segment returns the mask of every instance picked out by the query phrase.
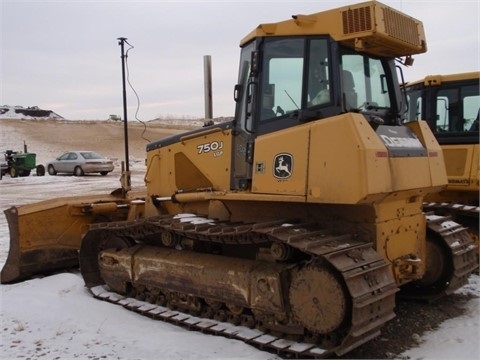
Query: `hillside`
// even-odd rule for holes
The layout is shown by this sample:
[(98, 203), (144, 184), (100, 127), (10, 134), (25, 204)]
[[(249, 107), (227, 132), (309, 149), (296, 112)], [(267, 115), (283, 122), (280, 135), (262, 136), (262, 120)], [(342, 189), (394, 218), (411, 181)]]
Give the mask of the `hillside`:
[[(69, 150), (91, 150), (96, 151), (107, 157), (120, 160), (124, 160), (124, 123), (116, 121), (75, 121), (59, 119), (30, 120), (8, 119), (0, 119), (0, 154), (6, 150), (23, 151), (23, 144), (26, 143), (28, 151), (37, 153), (37, 164), (43, 164)], [(143, 160), (145, 156), (146, 146), (149, 141), (154, 141), (184, 131), (173, 126), (167, 127), (160, 122), (148, 122), (145, 126), (138, 122), (131, 122), (128, 127), (129, 139), (129, 154), (131, 158)]]

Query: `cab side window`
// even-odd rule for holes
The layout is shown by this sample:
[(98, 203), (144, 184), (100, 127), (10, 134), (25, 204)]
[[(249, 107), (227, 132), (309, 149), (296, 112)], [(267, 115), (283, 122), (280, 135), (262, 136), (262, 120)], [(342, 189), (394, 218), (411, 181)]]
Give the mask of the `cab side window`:
[(470, 85), (458, 88), (444, 89), (438, 91), (436, 98), (436, 130), (439, 132), (453, 132), (478, 131), (478, 116), (480, 104), (480, 97), (478, 94), (478, 87)]
[(260, 117), (260, 121), (271, 119), (299, 109), (301, 105), (303, 72), (304, 66), (304, 55), (305, 39), (301, 38), (293, 39), (292, 38), (284, 39), (270, 39), (266, 40), (264, 47), (262, 67), (263, 71), (261, 82)]
[(262, 77), (260, 81), (260, 121), (272, 119), (293, 113), (305, 107), (318, 106), (331, 103), (331, 89), (328, 51), (329, 47), (327, 38), (273, 38), (265, 40), (263, 52), (262, 67)]
[(309, 69), (308, 84), (307, 88), (308, 92), (307, 102), (308, 106), (312, 106), (321, 105), (329, 103), (331, 99), (328, 60), (328, 52), (327, 41), (322, 39), (311, 40), (310, 47)]

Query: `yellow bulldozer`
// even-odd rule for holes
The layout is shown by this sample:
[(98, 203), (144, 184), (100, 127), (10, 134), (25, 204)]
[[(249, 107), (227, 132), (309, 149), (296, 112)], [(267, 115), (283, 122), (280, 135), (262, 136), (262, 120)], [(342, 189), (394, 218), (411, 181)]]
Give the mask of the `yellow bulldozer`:
[[(441, 191), (448, 184), (442, 150), (425, 120), (404, 123), (405, 104), (397, 72), (398, 60), (411, 65), (413, 55), (427, 51), (422, 22), (376, 1), (372, 1), (306, 15), (296, 15), (282, 22), (261, 24), (241, 40), (238, 82), (234, 88), (235, 120), (214, 124), (149, 143), (146, 148), (146, 192), (127, 191), (129, 185), (109, 195), (55, 199), (5, 210), (10, 232), (10, 253), (1, 274), (2, 284), (21, 280), (37, 274), (79, 265), (85, 283), (95, 297), (121, 305), (142, 314), (204, 332), (236, 338), (254, 346), (286, 356), (319, 357), (344, 354), (377, 336), (385, 323), (392, 319), (399, 288), (418, 298), (436, 298), (460, 288), (477, 266), (473, 241), (464, 227), (442, 216), (423, 214), (424, 196)], [(436, 249), (440, 255), (430, 258), (428, 249)]]
[(480, 71), (442, 75), (430, 75), (420, 80), (408, 83), (405, 86), (409, 101), (408, 120), (414, 120), (425, 119), (428, 123), (443, 150), (448, 180), (448, 186), (440, 192), (431, 194), (425, 197), (424, 211), (431, 211), (444, 216), (449, 216), (457, 222), (469, 228), (470, 234), (474, 239), (478, 250), (479, 238), (479, 131), (480, 97), (479, 91)]

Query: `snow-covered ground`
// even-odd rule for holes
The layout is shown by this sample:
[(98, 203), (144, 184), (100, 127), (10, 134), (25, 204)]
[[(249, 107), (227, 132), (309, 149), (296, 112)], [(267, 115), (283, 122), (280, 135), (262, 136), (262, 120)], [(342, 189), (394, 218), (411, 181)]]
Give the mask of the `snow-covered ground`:
[[(275, 355), (260, 351), (239, 341), (190, 331), (176, 326), (147, 318), (111, 304), (94, 299), (84, 287), (81, 276), (77, 271), (42, 278), (38, 278), (11, 285), (0, 285), (1, 301), (1, 328), (0, 359), (22, 358), (29, 359), (214, 359), (276, 359)], [(443, 322), (440, 328), (424, 335), (420, 347), (410, 349), (399, 357), (403, 359), (479, 359), (479, 347), (480, 281), (478, 275), (471, 275), (470, 284), (458, 291), (476, 296), (467, 303), (466, 315)], [(106, 193), (118, 187), (119, 172), (115, 171), (105, 177), (95, 175), (82, 177), (66, 176), (32, 176), (13, 179), (7, 176), (0, 180), (0, 211), (4, 210), (12, 205), (19, 205), (57, 196), (92, 193)], [(5, 262), (8, 251), (9, 233), (3, 213), (0, 219), (0, 267)], [(132, 167), (132, 183), (134, 187), (143, 185), (144, 167), (137, 164)]]
[(40, 119), (44, 118), (55, 119), (62, 119), (64, 118), (50, 110), (45, 110), (35, 106), (28, 107), (18, 106), (0, 105), (0, 118), (11, 119)]

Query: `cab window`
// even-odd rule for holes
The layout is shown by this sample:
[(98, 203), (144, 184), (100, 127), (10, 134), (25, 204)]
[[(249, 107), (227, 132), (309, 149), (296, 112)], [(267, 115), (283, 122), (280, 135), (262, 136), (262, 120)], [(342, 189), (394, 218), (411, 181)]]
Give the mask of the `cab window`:
[(331, 91), (328, 61), (328, 40), (324, 38), (299, 38), (276, 38), (266, 39), (263, 46), (262, 75), (260, 82), (260, 121), (263, 121), (286, 115), (306, 107), (323, 105), (331, 102)]

